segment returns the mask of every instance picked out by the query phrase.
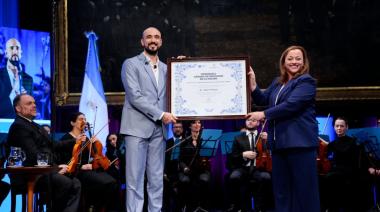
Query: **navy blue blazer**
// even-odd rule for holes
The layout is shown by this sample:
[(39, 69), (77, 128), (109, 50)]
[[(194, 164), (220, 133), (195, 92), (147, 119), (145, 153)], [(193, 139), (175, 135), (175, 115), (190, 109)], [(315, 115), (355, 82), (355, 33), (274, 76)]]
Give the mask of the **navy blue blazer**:
[(252, 97), (255, 104), (259, 105), (270, 106), (264, 111), (265, 116), (268, 121), (268, 140), (269, 144), (273, 150), (302, 147), (305, 148), (318, 146), (318, 126), (316, 118), (315, 106), (316, 86), (316, 80), (307, 73), (287, 82), (281, 91), (278, 97), (277, 104), (275, 104), (277, 94), (278, 94), (282, 86), (277, 77), (268, 88), (263, 93), (258, 86), (252, 93)]

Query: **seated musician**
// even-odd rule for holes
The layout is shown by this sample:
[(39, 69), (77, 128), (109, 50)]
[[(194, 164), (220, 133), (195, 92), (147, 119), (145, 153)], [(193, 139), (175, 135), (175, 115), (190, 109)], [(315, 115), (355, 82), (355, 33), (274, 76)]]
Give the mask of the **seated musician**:
[[(27, 166), (33, 166), (37, 164), (37, 152), (45, 152), (49, 153), (51, 159), (53, 159), (53, 144), (46, 132), (42, 127), (33, 121), (37, 114), (35, 101), (33, 97), (27, 94), (22, 94), (15, 97), (13, 101), (13, 106), (17, 115), (9, 130), (7, 144), (8, 146), (21, 147), (26, 154), (26, 158), (22, 165)], [(69, 177), (65, 175), (67, 171), (67, 165), (63, 163), (57, 167), (59, 167), (59, 171), (50, 175), (51, 176), (50, 180), (52, 188), (52, 205), (53, 211), (65, 211), (69, 212), (73, 211), (77, 211), (79, 204), (81, 188), (81, 183), (74, 177)], [(18, 186), (16, 187), (26, 186), (26, 180), (24, 176), (17, 175), (19, 176), (11, 176), (11, 186)], [(36, 190), (46, 190), (49, 185), (47, 175), (44, 175), (37, 180)], [(52, 160), (52, 165), (55, 165), (57, 161)]]
[(121, 149), (121, 143), (122, 143), (119, 138), (119, 135), (115, 133), (111, 133), (107, 136), (106, 141), (106, 156), (111, 162), (111, 164), (107, 171), (113, 178), (117, 180), (120, 184), (125, 183), (125, 159), (124, 161), (125, 156), (123, 151)]
[(202, 124), (200, 120), (193, 120), (190, 124), (191, 135), (180, 145), (179, 168), (180, 169), (178, 174), (179, 184), (179, 192), (180, 202), (181, 206), (185, 206), (188, 211), (192, 211), (199, 207), (207, 207), (207, 200), (209, 191), (210, 181), (210, 166), (209, 161), (205, 158), (200, 156), (200, 152), (202, 143), (201, 134)]
[[(177, 144), (183, 139), (183, 123), (180, 121), (178, 121), (172, 125), (173, 137), (166, 141), (166, 148), (167, 150), (165, 155), (164, 178), (164, 191), (163, 206), (168, 212), (172, 208), (177, 211), (176, 205), (177, 201), (176, 202), (177, 197), (176, 192), (176, 185), (178, 182), (178, 159), (180, 146)], [(175, 144), (179, 146), (174, 147)]]
[(334, 129), (338, 137), (327, 146), (328, 154), (332, 156), (331, 165), (331, 169), (326, 176), (326, 183), (327, 207), (329, 211), (366, 211), (366, 198), (368, 201), (369, 188), (367, 182), (368, 172), (367, 174), (368, 166), (368, 161), (363, 146), (357, 144), (355, 139), (346, 135), (348, 128), (348, 124), (346, 119), (342, 117), (338, 117), (334, 122)]
[[(96, 211), (103, 211), (118, 208), (118, 196), (119, 186), (116, 180), (105, 171), (107, 168), (95, 163), (107, 161), (96, 160), (102, 153), (102, 149), (96, 149), (95, 142), (100, 142), (96, 137), (92, 137), (91, 140), (85, 134), (84, 130), (86, 123), (86, 119), (84, 113), (78, 112), (73, 114), (70, 119), (70, 123), (72, 127), (72, 130), (61, 138), (61, 142), (65, 142), (65, 145), (61, 145), (55, 149), (60, 156), (61, 161), (67, 163), (76, 155), (78, 163), (77, 161), (76, 167), (72, 174), (80, 180), (82, 184), (82, 191), (85, 196), (85, 204), (95, 208)], [(81, 151), (73, 152), (75, 144), (79, 144), (79, 146), (87, 146)], [(110, 161), (106, 158), (105, 158), (108, 162), (108, 166)], [(96, 165), (100, 168), (95, 169)], [(97, 151), (95, 155), (95, 151)]]
[[(254, 193), (254, 200), (255, 210), (260, 211), (268, 208), (271, 196), (271, 175), (267, 170), (256, 167), (256, 159), (260, 153), (257, 149), (257, 142), (261, 136), (262, 141), (267, 139), (267, 134), (264, 132), (259, 135), (257, 128), (261, 123), (257, 120), (248, 117), (245, 122), (247, 130), (234, 138), (231, 155), (228, 158), (231, 172), (229, 178), (229, 182), (231, 186), (231, 197), (235, 206), (234, 210), (250, 211), (251, 207), (250, 188), (249, 182), (255, 181), (257, 186)], [(262, 145), (266, 147), (266, 142)]]

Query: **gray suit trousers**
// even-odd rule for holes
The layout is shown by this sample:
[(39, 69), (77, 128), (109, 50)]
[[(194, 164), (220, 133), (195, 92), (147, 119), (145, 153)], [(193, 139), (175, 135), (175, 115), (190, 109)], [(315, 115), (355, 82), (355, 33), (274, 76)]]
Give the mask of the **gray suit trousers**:
[(161, 127), (157, 127), (151, 137), (147, 138), (141, 138), (128, 135), (125, 137), (126, 153), (126, 169), (127, 201), (126, 203), (128, 212), (139, 212), (143, 210), (144, 196), (144, 177), (145, 171), (147, 176), (148, 206), (148, 212), (160, 212), (162, 207), (163, 183), (163, 175), (165, 151), (166, 144), (164, 140)]

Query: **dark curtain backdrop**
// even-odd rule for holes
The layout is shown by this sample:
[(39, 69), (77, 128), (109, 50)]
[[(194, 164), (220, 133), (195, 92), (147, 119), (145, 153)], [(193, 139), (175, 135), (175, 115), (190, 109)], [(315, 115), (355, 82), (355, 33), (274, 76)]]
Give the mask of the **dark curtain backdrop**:
[(311, 61), (311, 74), (318, 79), (319, 87), (354, 86), (374, 86), (379, 85), (380, 72), (376, 70), (380, 44), (380, 0), (269, 0), (265, 1), (253, 0), (158, 0), (114, 0), (108, 1), (94, 0), (92, 1), (68, 1), (70, 92), (80, 92), (82, 83), (87, 45), (84, 31), (94, 30), (99, 38), (98, 43), (102, 74), (105, 91), (123, 91), (120, 76), (121, 65), (124, 60), (141, 52), (140, 41), (142, 30), (149, 26), (157, 26), (162, 32), (164, 43), (159, 53), (160, 59), (164, 61), (169, 57), (184, 55), (195, 57), (212, 56), (234, 56), (249, 55), (251, 63), (257, 74), (259, 86), (265, 88), (278, 73), (277, 63), (281, 53), (288, 45), (297, 44), (305, 46), (309, 53)]

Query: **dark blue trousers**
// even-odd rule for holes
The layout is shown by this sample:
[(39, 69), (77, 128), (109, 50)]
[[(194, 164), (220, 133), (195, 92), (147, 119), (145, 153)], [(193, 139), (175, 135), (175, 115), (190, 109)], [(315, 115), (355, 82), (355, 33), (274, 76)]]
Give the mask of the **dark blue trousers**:
[(275, 212), (320, 212), (320, 203), (319, 196), (318, 177), (316, 163), (316, 148), (296, 148), (292, 149), (277, 150), (272, 153), (272, 171), (273, 189), (275, 201)]

